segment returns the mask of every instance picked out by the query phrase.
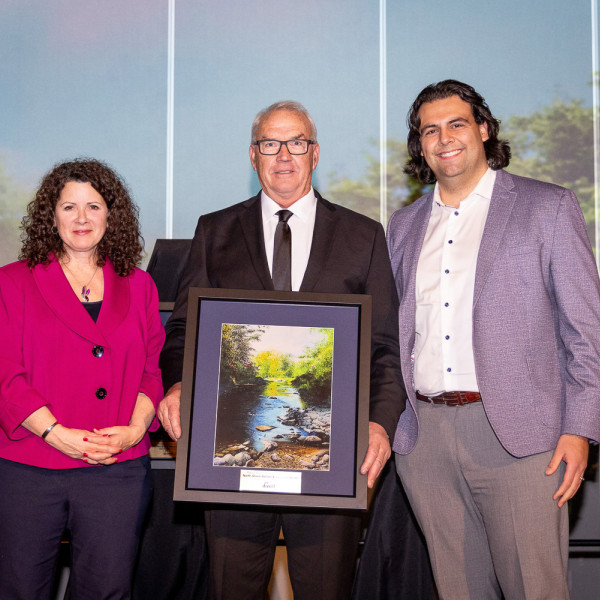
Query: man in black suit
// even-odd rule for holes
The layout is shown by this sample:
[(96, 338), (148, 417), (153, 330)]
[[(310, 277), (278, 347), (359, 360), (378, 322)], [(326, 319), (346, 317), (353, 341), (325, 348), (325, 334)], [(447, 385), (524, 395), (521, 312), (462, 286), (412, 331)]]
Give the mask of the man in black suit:
[[(312, 172), (317, 166), (320, 152), (314, 122), (302, 104), (286, 101), (269, 106), (255, 117), (249, 157), (263, 189), (257, 196), (233, 206), (199, 218), (179, 297), (167, 327), (167, 340), (160, 360), (167, 393), (157, 412), (166, 431), (175, 441), (181, 434), (179, 409), (188, 288), (192, 286), (254, 290), (290, 289), (294, 291), (371, 294), (372, 298), (372, 326), (369, 445), (361, 470), (371, 488), (390, 455), (390, 442), (406, 398), (399, 367), (398, 350), (397, 296), (381, 224), (322, 198), (311, 186)], [(360, 531), (360, 515), (335, 511), (212, 507), (206, 513), (212, 597), (220, 600), (265, 599), (279, 530), (283, 527), (295, 600), (349, 598)], [(291, 242), (291, 258), (285, 246)]]

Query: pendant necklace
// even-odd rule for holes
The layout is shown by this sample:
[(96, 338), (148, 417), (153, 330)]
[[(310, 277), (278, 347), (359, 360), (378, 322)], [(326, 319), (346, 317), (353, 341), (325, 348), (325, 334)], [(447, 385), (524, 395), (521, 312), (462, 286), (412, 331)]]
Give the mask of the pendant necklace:
[[(81, 296), (84, 301), (89, 302), (90, 287), (89, 287), (96, 274), (98, 270), (99, 266), (97, 265), (95, 270), (92, 276), (88, 282), (82, 287)], [(70, 269), (65, 263), (61, 261), (61, 265), (65, 267), (69, 272), (77, 284), (77, 279), (73, 273)]]

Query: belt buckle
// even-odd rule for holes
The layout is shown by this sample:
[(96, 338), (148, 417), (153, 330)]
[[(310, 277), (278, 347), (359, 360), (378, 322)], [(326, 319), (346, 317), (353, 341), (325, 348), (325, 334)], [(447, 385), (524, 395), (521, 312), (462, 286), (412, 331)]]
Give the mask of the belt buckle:
[(430, 404), (438, 405), (442, 404), (445, 404), (445, 399), (444, 401), (443, 395), (438, 395), (434, 396), (427, 396), (427, 398)]

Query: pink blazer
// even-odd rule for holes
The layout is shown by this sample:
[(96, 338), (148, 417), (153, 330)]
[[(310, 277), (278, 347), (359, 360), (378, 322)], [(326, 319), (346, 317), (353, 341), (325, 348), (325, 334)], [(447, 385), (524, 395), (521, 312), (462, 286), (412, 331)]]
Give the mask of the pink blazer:
[[(92, 320), (71, 288), (58, 262), (54, 261), (46, 266), (38, 265), (31, 271), (23, 261), (0, 267), (0, 457), (25, 464), (53, 469), (87, 467), (83, 462), (67, 457), (21, 426), (22, 421), (45, 404), (62, 426), (89, 429), (128, 424), (139, 392), (146, 394), (156, 406), (164, 394), (157, 360), (164, 341), (164, 332), (159, 316), (157, 291), (149, 275), (138, 269), (126, 277), (118, 277), (109, 261), (104, 267), (104, 298), (97, 324)], [(132, 459), (146, 454), (150, 444), (147, 433), (142, 442), (122, 454), (118, 460)], [(156, 418), (151, 429), (159, 427)]]

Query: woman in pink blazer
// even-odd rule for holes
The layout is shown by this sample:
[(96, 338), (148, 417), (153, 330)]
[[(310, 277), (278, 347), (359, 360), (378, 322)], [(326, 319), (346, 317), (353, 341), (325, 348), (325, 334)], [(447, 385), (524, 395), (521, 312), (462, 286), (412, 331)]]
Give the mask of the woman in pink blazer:
[(71, 542), (70, 595), (72, 599), (129, 598), (132, 571), (137, 551), (140, 529), (151, 493), (147, 430), (157, 427), (155, 409), (163, 394), (158, 359), (164, 340), (156, 289), (149, 275), (136, 268), (142, 249), (136, 208), (120, 178), (104, 164), (93, 160), (77, 160), (57, 165), (43, 180), (23, 222), (24, 240), (19, 261), (0, 269), (0, 558), (0, 587), (2, 598), (49, 599), (60, 541), (67, 535)]

